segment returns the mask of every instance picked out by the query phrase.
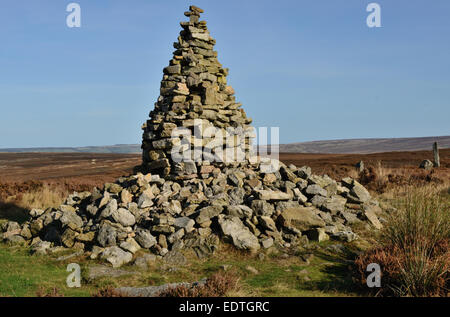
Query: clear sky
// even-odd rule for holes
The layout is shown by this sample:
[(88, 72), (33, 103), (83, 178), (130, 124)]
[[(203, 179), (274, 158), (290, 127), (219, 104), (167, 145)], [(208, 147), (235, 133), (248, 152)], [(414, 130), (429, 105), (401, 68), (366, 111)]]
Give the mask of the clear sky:
[[(373, 1), (353, 0), (318, 0), (312, 1), (290, 0), (226, 0), (165, 1), (159, 0), (80, 0), (76, 1), (52, 0), (0, 0), (0, 147), (80, 146), (141, 143), (141, 127), (158, 96), (162, 71), (172, 57), (173, 45), (181, 29), (179, 22), (187, 19), (183, 14), (192, 3), (206, 10), (202, 17), (206, 20), (211, 34), (217, 41), (220, 62), (231, 70), (227, 81), (235, 88), (237, 98), (257, 126), (280, 126), (280, 143), (330, 139), (356, 138), (450, 135), (450, 0), (395, 0), (375, 1), (381, 5), (381, 28), (368, 28), (366, 6)], [(67, 28), (66, 23), (66, 7), (72, 1), (81, 5), (81, 28)]]

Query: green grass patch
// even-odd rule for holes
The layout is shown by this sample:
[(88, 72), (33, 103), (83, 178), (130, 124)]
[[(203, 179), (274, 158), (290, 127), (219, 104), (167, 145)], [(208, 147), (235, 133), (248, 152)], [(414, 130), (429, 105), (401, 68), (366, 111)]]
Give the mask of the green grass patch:
[[(35, 296), (40, 289), (51, 290), (56, 287), (61, 295), (68, 296), (89, 296), (102, 288), (110, 286), (114, 287), (127, 286), (142, 287), (159, 285), (175, 282), (192, 282), (207, 278), (219, 271), (226, 265), (239, 276), (240, 290), (231, 296), (274, 296), (278, 297), (295, 296), (359, 296), (354, 290), (348, 268), (348, 261), (353, 256), (351, 251), (345, 252), (338, 256), (326, 248), (333, 242), (326, 242), (319, 244), (312, 244), (307, 250), (303, 249), (293, 250), (290, 256), (283, 256), (279, 253), (267, 254), (264, 259), (260, 260), (256, 257), (241, 253), (224, 246), (209, 258), (200, 260), (195, 257), (189, 257), (189, 263), (185, 266), (174, 269), (157, 260), (148, 270), (139, 269), (131, 265), (125, 266), (119, 269), (137, 273), (114, 278), (104, 277), (89, 282), (86, 278), (89, 265), (97, 265), (101, 262), (88, 260), (78, 257), (61, 262), (56, 261), (54, 256), (32, 256), (26, 248), (10, 247), (4, 244), (0, 244), (0, 296)], [(67, 264), (72, 262), (79, 263), (82, 268), (82, 288), (67, 288), (66, 279), (69, 274), (66, 270)], [(306, 253), (314, 254), (308, 265), (301, 256)], [(256, 274), (248, 270), (249, 265), (259, 272)]]
[(0, 243), (0, 296), (17, 296), (24, 297), (35, 296), (39, 289), (48, 289), (57, 288), (64, 296), (89, 296), (92, 290), (88, 285), (78, 288), (68, 288), (66, 285), (66, 279), (69, 273), (66, 270), (66, 264), (58, 263), (48, 257), (34, 256), (30, 255), (28, 250), (24, 248), (10, 247)]

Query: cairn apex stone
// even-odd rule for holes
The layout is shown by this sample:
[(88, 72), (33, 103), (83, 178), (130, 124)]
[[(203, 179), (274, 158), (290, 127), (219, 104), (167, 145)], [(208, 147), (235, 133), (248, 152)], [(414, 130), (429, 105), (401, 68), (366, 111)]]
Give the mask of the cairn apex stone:
[(189, 8), (189, 9), (191, 12), (204, 13), (204, 10), (194, 5), (191, 5)]

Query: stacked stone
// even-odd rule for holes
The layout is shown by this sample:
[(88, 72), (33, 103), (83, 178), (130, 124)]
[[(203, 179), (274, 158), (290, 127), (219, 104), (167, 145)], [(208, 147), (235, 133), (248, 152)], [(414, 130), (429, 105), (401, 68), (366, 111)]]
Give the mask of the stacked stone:
[[(154, 109), (150, 114), (150, 118), (143, 126), (143, 158), (142, 171), (156, 173), (162, 176), (166, 176), (170, 174), (194, 178), (201, 172), (198, 168), (213, 163), (217, 166), (225, 163), (239, 161), (244, 164), (250, 159), (251, 139), (254, 135), (250, 125), (252, 121), (241, 107), (241, 104), (236, 102), (233, 88), (227, 84), (228, 69), (222, 67), (217, 58), (217, 52), (212, 49), (216, 42), (210, 35), (205, 21), (198, 21), (203, 10), (192, 5), (189, 11), (184, 14), (190, 18), (189, 22), (180, 22), (182, 30), (174, 46), (175, 50), (169, 66), (164, 69), (164, 75), (161, 84), (160, 95)], [(176, 162), (172, 160), (171, 153), (173, 147), (181, 144), (181, 138), (171, 136), (176, 128), (187, 130), (191, 133), (187, 143), (180, 147), (182, 151), (190, 150), (192, 154), (187, 162)], [(209, 148), (208, 153), (202, 153), (199, 160), (198, 152), (202, 148)], [(195, 137), (200, 133), (204, 134), (202, 140)], [(219, 140), (220, 132), (223, 138)]]
[(93, 258), (100, 257), (117, 266), (133, 261), (138, 251), (142, 249), (152, 253), (154, 257), (172, 258), (180, 252), (192, 251), (199, 257), (207, 256), (218, 249), (220, 240), (231, 243), (238, 249), (256, 252), (261, 249), (298, 247), (311, 240), (320, 241), (331, 239), (350, 242), (358, 237), (350, 228), (355, 224), (367, 223), (378, 229), (382, 227), (378, 217), (382, 211), (377, 202), (361, 184), (349, 177), (337, 182), (326, 176), (313, 175), (308, 167), (285, 166), (280, 162), (280, 171), (273, 173), (264, 173), (258, 165), (245, 168), (226, 167), (215, 174), (211, 173), (202, 179), (170, 180), (151, 174), (140, 174), (120, 178), (114, 183), (105, 184), (102, 190), (95, 189), (91, 192), (72, 193), (59, 208), (35, 209), (30, 212), (31, 219), (21, 226), (13, 221), (3, 225), (3, 239), (10, 243), (26, 243), (36, 252), (46, 254), (63, 247), (83, 250)]

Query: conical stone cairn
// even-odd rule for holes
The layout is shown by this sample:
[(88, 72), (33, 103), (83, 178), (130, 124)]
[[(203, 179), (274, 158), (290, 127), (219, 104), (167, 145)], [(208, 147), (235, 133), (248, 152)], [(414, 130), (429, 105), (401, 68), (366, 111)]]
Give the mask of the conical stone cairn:
[(216, 42), (210, 35), (205, 21), (198, 21), (203, 10), (195, 6), (190, 6), (190, 10), (184, 14), (189, 18), (189, 22), (180, 22), (182, 30), (174, 46), (175, 50), (169, 66), (165, 68), (158, 99), (148, 121), (143, 126), (143, 158), (142, 171), (156, 173), (165, 177), (170, 174), (182, 178), (198, 178), (202, 168), (205, 172), (216, 166), (235, 164), (247, 164), (251, 158), (251, 140), (254, 136), (254, 131), (250, 125), (252, 121), (241, 107), (241, 103), (236, 102), (233, 88), (227, 84), (228, 69), (222, 67), (217, 58), (217, 52), (213, 49)]

